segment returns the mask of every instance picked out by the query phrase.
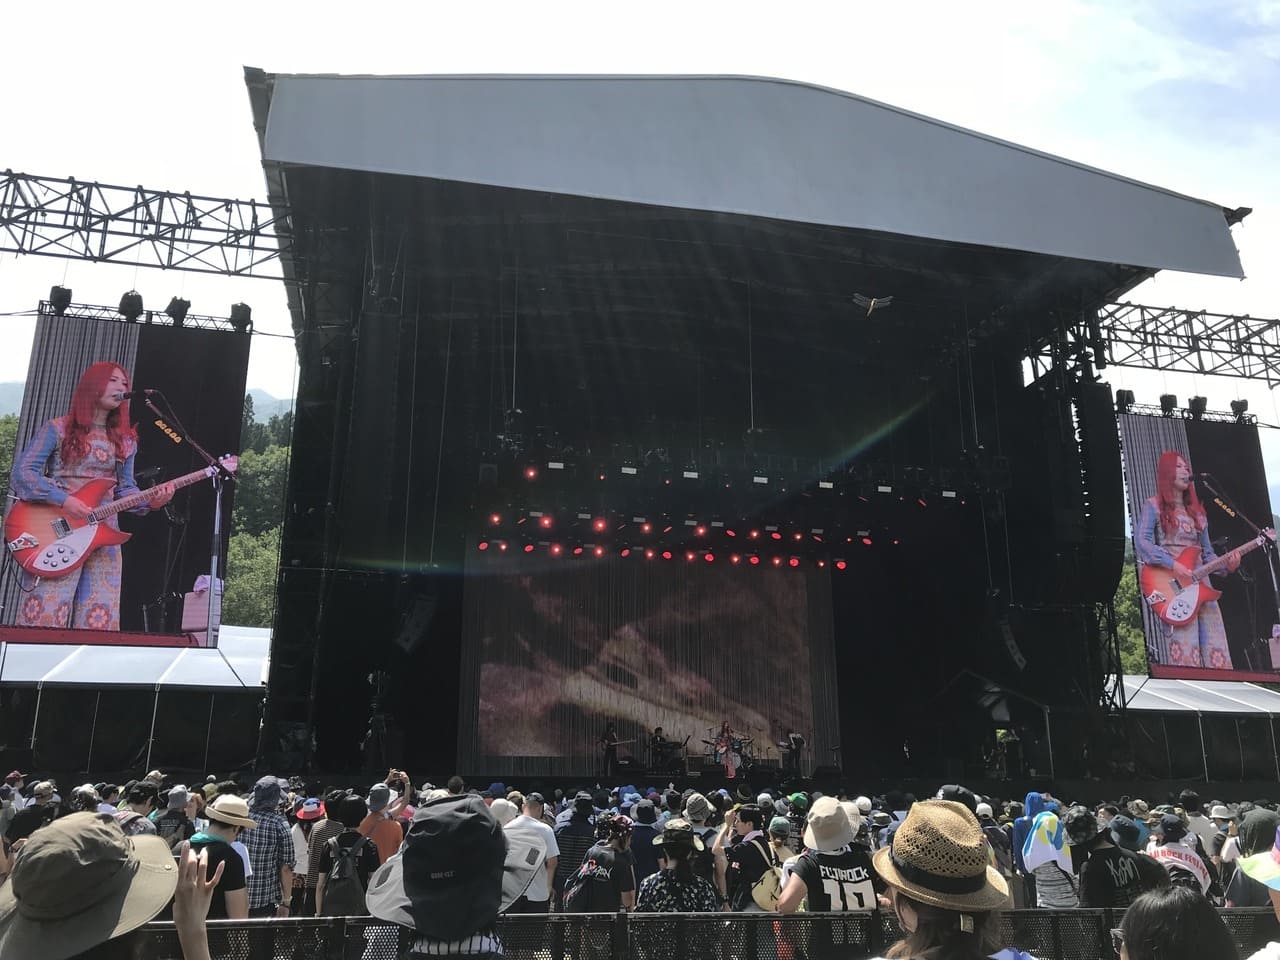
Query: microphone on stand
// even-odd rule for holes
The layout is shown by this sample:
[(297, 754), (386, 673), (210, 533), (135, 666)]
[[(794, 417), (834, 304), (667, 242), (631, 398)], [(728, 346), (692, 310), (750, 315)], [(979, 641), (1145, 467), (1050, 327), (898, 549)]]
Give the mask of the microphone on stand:
[(150, 389), (141, 389), (116, 394), (117, 399), (123, 400), (136, 399), (143, 399), (156, 393), (157, 391)]

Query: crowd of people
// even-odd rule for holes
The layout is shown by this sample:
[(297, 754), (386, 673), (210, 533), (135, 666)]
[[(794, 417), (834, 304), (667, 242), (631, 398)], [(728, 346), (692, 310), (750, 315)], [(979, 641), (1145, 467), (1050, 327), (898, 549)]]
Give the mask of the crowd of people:
[[(1003, 802), (952, 783), (923, 801), (896, 790), (879, 797), (778, 790), (675, 790), (633, 786), (522, 792), (498, 782), (476, 790), (456, 776), (443, 785), (418, 784), (397, 769), (367, 788), (318, 790), (302, 781), (263, 776), (250, 786), (211, 777), (197, 787), (173, 782), (158, 770), (127, 784), (83, 784), (62, 795), (56, 783), (12, 771), (0, 791), (0, 958), (130, 957), (147, 920), (174, 920), (187, 959), (211, 956), (203, 920), (372, 915), (414, 930), (410, 955), (502, 956), (497, 917), (505, 913), (890, 912), (905, 935), (887, 957), (1026, 958), (1000, 944), (1000, 912), (1013, 906), (1125, 908), (1124, 925), (1113, 933), (1117, 955), (1130, 960), (1239, 957), (1214, 906), (1280, 906), (1280, 815), (1264, 800), (1230, 806), (1185, 791), (1170, 805), (1127, 798), (1086, 806), (1032, 791), (1020, 802)], [(820, 924), (800, 952), (814, 959), (847, 955)]]

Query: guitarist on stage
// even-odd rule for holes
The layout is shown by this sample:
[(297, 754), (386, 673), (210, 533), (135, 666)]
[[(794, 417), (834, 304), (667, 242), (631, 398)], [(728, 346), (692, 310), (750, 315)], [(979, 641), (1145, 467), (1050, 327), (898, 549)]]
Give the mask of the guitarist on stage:
[[(1207, 529), (1207, 516), (1195, 490), (1190, 463), (1177, 451), (1165, 451), (1160, 455), (1156, 472), (1156, 494), (1144, 503), (1136, 526), (1134, 547), (1141, 564), (1172, 569), (1183, 586), (1192, 584), (1192, 570), (1177, 561), (1177, 556), (1190, 546), (1200, 548), (1200, 565), (1216, 561)], [(1166, 665), (1231, 670), (1232, 661), (1220, 608), (1216, 600), (1203, 603), (1195, 617), (1177, 627), (1154, 615), (1149, 618), (1158, 633), (1155, 645), (1155, 661)], [(1239, 566), (1239, 555), (1233, 552), (1224, 559), (1227, 572), (1234, 572)]]
[[(85, 369), (73, 393), (69, 413), (46, 423), (14, 461), (9, 491), (16, 499), (56, 504), (71, 519), (84, 520), (93, 508), (69, 493), (91, 480), (111, 477), (116, 484), (110, 497), (117, 499), (140, 492), (134, 479), (134, 463), (138, 448), (137, 433), (130, 423), (128, 402), (122, 395), (130, 390), (129, 376), (113, 362), (97, 362)], [(69, 627), (116, 631), (120, 629), (121, 547), (105, 545), (92, 553), (79, 569), (59, 578), (38, 578), (24, 573), (17, 623), (28, 626)], [(165, 483), (150, 490), (147, 505), (130, 511), (141, 515), (166, 504), (173, 498), (173, 485)], [(118, 527), (114, 515), (101, 522)]]
[(619, 742), (616, 724), (610, 721), (606, 727), (604, 732), (600, 737), (598, 743), (603, 755), (604, 776), (611, 777), (618, 773), (618, 758), (617, 749)]

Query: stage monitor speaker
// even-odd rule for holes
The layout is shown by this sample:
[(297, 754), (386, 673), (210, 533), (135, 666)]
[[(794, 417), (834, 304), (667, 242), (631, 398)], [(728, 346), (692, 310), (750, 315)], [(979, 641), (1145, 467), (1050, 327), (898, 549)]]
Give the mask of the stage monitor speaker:
[(843, 776), (842, 771), (837, 767), (829, 765), (824, 765), (816, 768), (811, 775), (811, 779), (816, 780), (829, 780), (838, 779)]

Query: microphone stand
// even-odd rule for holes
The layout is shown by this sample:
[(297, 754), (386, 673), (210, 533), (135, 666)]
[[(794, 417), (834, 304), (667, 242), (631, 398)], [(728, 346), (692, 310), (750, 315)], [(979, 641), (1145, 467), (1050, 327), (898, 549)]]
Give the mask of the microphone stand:
[[(1276, 612), (1280, 617), (1280, 577), (1277, 573), (1277, 562), (1280, 557), (1277, 552), (1277, 543), (1273, 538), (1265, 535), (1264, 531), (1236, 506), (1229, 496), (1218, 487), (1216, 479), (1210, 473), (1198, 474), (1198, 479), (1214, 496), (1218, 506), (1243, 521), (1262, 542), (1262, 546), (1267, 558)], [(1272, 670), (1279, 669), (1280, 665), (1272, 663)], [(1250, 638), (1252, 643), (1260, 642), (1257, 637)]]
[[(210, 567), (209, 602), (207, 611), (205, 647), (214, 646), (215, 626), (220, 624), (221, 591), (219, 587), (219, 571), (222, 549), (222, 521), (224, 484), (231, 476), (217, 459), (192, 438), (163, 393), (157, 389), (143, 392), (143, 402), (157, 417), (172, 425), (177, 432), (214, 472), (211, 478), (215, 493), (215, 506), (210, 551)], [(152, 395), (161, 398), (168, 412), (164, 413), (152, 402)], [(218, 602), (218, 613), (215, 618), (214, 602), (216, 598)]]

